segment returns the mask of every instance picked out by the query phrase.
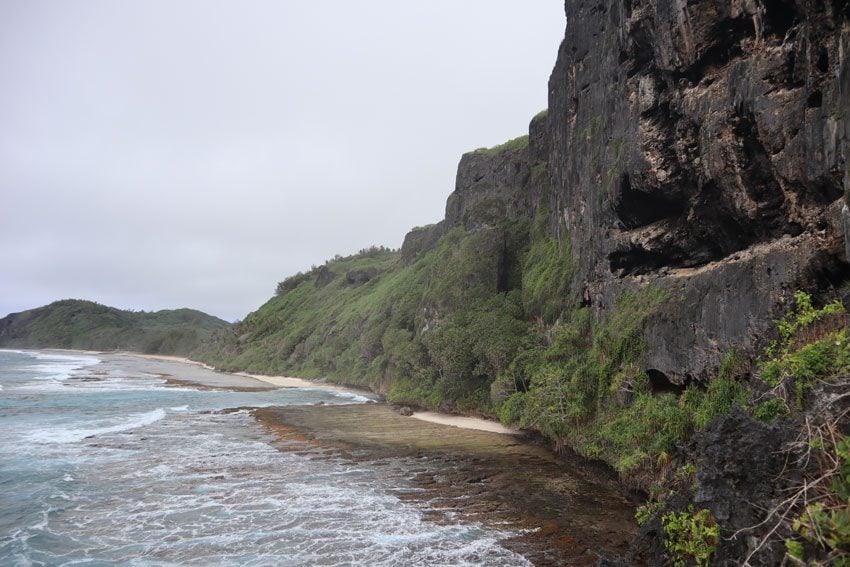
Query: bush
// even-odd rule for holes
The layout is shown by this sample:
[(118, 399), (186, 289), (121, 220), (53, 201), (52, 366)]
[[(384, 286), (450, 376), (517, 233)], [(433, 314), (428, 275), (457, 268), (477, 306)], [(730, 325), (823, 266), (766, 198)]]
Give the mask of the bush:
[(788, 408), (784, 401), (780, 398), (770, 398), (760, 402), (754, 407), (753, 416), (758, 420), (767, 423), (772, 423), (778, 417), (788, 413)]
[(512, 139), (499, 145), (488, 148), (478, 148), (472, 153), (488, 156), (494, 156), (505, 151), (526, 149), (528, 147), (529, 139), (529, 135), (524, 135)]
[[(792, 527), (806, 543), (826, 556), (827, 564), (850, 566), (850, 438), (840, 435), (832, 428), (811, 439), (812, 450), (822, 465), (821, 469), (822, 479), (830, 480), (828, 488), (820, 490), (799, 516), (794, 520)], [(799, 540), (788, 540), (785, 545), (790, 555), (803, 563), (805, 547)]]
[(796, 308), (783, 319), (777, 322), (779, 339), (772, 342), (765, 352), (765, 357), (761, 362), (761, 377), (774, 387), (790, 379), (794, 380), (798, 407), (802, 409), (805, 399), (805, 392), (818, 381), (829, 379), (850, 371), (850, 345), (846, 329), (821, 331), (813, 328), (813, 324), (830, 316), (843, 315), (844, 308), (838, 299), (820, 309), (815, 309), (812, 305), (811, 297), (805, 292), (799, 291), (795, 294)]
[(715, 550), (719, 536), (719, 527), (709, 511), (704, 509), (695, 513), (691, 505), (687, 511), (666, 514), (662, 518), (662, 523), (666, 534), (665, 547), (674, 565), (683, 566), (691, 562), (698, 566), (707, 566)]

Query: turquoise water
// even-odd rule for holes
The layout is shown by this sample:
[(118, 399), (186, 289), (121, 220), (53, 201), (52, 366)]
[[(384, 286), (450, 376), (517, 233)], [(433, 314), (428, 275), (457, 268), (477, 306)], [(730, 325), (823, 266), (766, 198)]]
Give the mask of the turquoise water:
[(96, 357), (0, 350), (0, 565), (528, 565), (526, 560), (498, 545), (506, 535), (471, 524), (434, 524), (423, 520), (422, 509), (397, 495), (415, 489), (405, 478), (405, 462), (376, 466), (352, 461), (305, 446), (300, 451), (280, 451), (273, 446), (276, 439), (245, 410), (222, 412), (228, 408), (314, 404), (366, 403), (365, 397), (313, 389), (284, 389), (261, 392), (232, 392), (168, 386), (161, 377), (102, 364)]

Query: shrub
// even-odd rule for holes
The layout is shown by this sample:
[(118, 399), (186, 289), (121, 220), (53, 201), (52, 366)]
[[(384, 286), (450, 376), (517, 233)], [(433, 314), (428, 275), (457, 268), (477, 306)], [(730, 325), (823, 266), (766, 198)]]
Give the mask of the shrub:
[(493, 156), (506, 151), (524, 149), (528, 147), (529, 139), (529, 135), (524, 135), (512, 139), (499, 145), (488, 148), (478, 148), (472, 153), (488, 156)]
[(663, 508), (665, 503), (662, 501), (649, 500), (637, 508), (635, 514), (635, 519), (638, 525), (642, 526), (645, 524)]
[(758, 420), (767, 423), (772, 423), (777, 417), (788, 413), (788, 408), (784, 401), (780, 398), (770, 398), (760, 402), (754, 407), (753, 416)]
[(704, 509), (694, 513), (693, 506), (689, 506), (688, 510), (678, 513), (672, 512), (663, 516), (662, 521), (666, 535), (665, 547), (674, 565), (683, 566), (691, 562), (698, 566), (707, 566), (715, 550), (719, 536), (719, 527), (709, 511)]
[[(796, 305), (794, 310), (777, 323), (779, 338), (771, 343), (765, 352), (765, 357), (761, 362), (761, 377), (774, 387), (790, 379), (794, 380), (797, 405), (801, 410), (804, 404), (806, 391), (818, 381), (830, 379), (840, 374), (850, 371), (850, 345), (846, 329), (834, 330), (822, 330), (814, 326), (814, 322), (823, 321), (829, 317), (843, 315), (844, 308), (840, 301), (836, 300), (819, 309), (813, 307), (810, 295), (799, 290), (795, 295)], [(836, 319), (840, 327), (844, 326), (844, 319)]]
[[(819, 495), (818, 501), (808, 504), (800, 516), (793, 522), (792, 527), (805, 541), (827, 553), (829, 564), (850, 566), (850, 438), (841, 436), (833, 442), (835, 432), (831, 432), (827, 441), (816, 443), (825, 447), (821, 450), (816, 447), (832, 466), (824, 472), (826, 478), (831, 478), (828, 488)], [(798, 541), (790, 540), (785, 543), (788, 551), (796, 559), (803, 560), (803, 547)]]

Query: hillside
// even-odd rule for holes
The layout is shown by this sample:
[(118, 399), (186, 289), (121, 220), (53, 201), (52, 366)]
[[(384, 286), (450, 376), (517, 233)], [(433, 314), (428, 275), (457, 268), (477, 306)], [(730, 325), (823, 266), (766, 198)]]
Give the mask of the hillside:
[(398, 402), (499, 416), (502, 421), (542, 432), (558, 448), (568, 447), (614, 466), (623, 481), (649, 497), (638, 518), (644, 529), (630, 556), (634, 562), (775, 565), (785, 560), (850, 561), (849, 438), (850, 349), (842, 300), (849, 294), (848, 242), (850, 178), (850, 3), (744, 3), (702, 0), (684, 6), (670, 0), (581, 2), (566, 1), (568, 29), (549, 82), (549, 109), (532, 119), (528, 135), (463, 155), (443, 221), (409, 232), (400, 251), (368, 250), (281, 281), (277, 295), (235, 327), (217, 333), (198, 355), (221, 368), (297, 374), (368, 386)]
[(0, 348), (60, 348), (90, 350), (110, 350), (117, 349), (148, 353), (187, 355), (192, 351), (215, 330), (228, 327), (230, 323), (198, 311), (189, 309), (163, 310), (155, 312), (130, 312), (82, 300), (61, 300), (42, 307), (8, 315), (0, 320)]

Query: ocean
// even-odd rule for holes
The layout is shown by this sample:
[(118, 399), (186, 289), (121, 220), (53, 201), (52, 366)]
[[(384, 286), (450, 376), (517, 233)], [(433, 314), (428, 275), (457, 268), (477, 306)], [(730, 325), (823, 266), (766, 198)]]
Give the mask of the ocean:
[(426, 504), (402, 496), (417, 489), (402, 467), (371, 466), (303, 442), (303, 446), (280, 450), (280, 440), (254, 418), (248, 408), (371, 403), (357, 394), (308, 388), (292, 388), (267, 391), (224, 391), (171, 383), (159, 374), (81, 354), (26, 351), (0, 351), (0, 565), (151, 566), (184, 565), (530, 565), (527, 560), (499, 544), (512, 534), (465, 521), (430, 521)]

